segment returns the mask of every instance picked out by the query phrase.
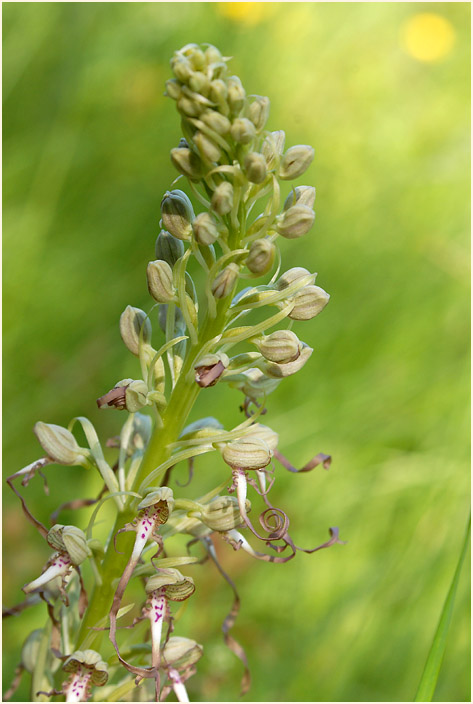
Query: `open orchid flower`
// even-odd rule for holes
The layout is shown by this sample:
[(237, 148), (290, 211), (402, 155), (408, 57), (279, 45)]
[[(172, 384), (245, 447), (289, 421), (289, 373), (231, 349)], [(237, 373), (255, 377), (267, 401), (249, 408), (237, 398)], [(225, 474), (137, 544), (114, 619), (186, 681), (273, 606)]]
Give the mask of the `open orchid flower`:
[(74, 526), (65, 526), (57, 524), (50, 529), (47, 535), (47, 540), (50, 546), (57, 550), (48, 561), (41, 575), (37, 578), (23, 587), (23, 591), (27, 594), (39, 591), (44, 592), (57, 578), (61, 578), (61, 592), (65, 595), (65, 588), (72, 569), (79, 570), (79, 566), (86, 558), (91, 556), (92, 552), (87, 542), (85, 534), (78, 528)]
[(91, 694), (92, 685), (101, 687), (105, 685), (108, 679), (108, 669), (107, 665), (96, 651), (89, 649), (84, 651), (77, 651), (67, 658), (63, 666), (64, 671), (70, 673), (70, 677), (63, 686), (63, 692), (66, 698), (66, 702), (80, 702), (87, 701)]

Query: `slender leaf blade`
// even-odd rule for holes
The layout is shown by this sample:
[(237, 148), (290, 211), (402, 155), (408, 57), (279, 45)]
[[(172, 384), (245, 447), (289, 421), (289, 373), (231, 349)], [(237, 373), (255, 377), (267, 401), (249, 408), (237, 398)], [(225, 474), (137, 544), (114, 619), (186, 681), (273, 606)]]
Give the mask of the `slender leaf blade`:
[(449, 625), (453, 611), (454, 602), (462, 567), (467, 550), (470, 536), (471, 519), (470, 515), (462, 548), (452, 581), (443, 607), (439, 622), (427, 659), (418, 689), (414, 701), (419, 702), (428, 702), (432, 701), (435, 691), (445, 651)]

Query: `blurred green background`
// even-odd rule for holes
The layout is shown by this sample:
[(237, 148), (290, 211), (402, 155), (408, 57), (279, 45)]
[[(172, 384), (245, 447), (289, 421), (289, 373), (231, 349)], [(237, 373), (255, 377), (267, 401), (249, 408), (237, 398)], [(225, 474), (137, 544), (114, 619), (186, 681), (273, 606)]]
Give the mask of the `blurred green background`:
[[(254, 679), (247, 701), (412, 701), (460, 549), (469, 505), (469, 107), (470, 5), (461, 3), (3, 3), (4, 288), (4, 473), (10, 474), (42, 454), (31, 430), (36, 419), (66, 425), (74, 415), (88, 415), (104, 439), (118, 432), (123, 416), (98, 411), (94, 401), (119, 379), (138, 374), (137, 362), (125, 350), (118, 335), (118, 317), (128, 303), (149, 309), (144, 267), (153, 256), (161, 196), (175, 176), (168, 152), (180, 139), (179, 123), (173, 102), (162, 97), (172, 52), (188, 42), (211, 42), (230, 57), (248, 92), (271, 97), (270, 129), (285, 129), (287, 144), (313, 144), (317, 157), (301, 182), (317, 186), (316, 225), (305, 239), (281, 242), (285, 267), (300, 265), (319, 272), (317, 283), (331, 293), (331, 303), (321, 317), (293, 328), (315, 351), (304, 370), (281, 385), (269, 399), (267, 420), (280, 434), (282, 451), (299, 467), (320, 450), (334, 455), (332, 471), (293, 476), (279, 468), (271, 500), (288, 511), (295, 543), (309, 548), (327, 539), (327, 526), (338, 525), (346, 544), (280, 565), (261, 563), (222, 545), (222, 561), (239, 585), (243, 607), (233, 634), (246, 647)], [(232, 601), (229, 589), (208, 566), (190, 568), (199, 590), (175, 632), (201, 641), (206, 654), (188, 688), (196, 701), (237, 700), (241, 665), (222, 645), (220, 625)], [(4, 605), (11, 606), (22, 599), (21, 586), (39, 572), (50, 552), (23, 517), (16, 497), (4, 490)], [(462, 575), (436, 700), (469, 701), (469, 586), (467, 568)], [(100, 482), (80, 468), (49, 468), (50, 497), (45, 498), (38, 479), (25, 492), (31, 508), (44, 521), (61, 501), (97, 493)], [(4, 689), (9, 684), (26, 633), (44, 623), (46, 610), (41, 605), (4, 623)], [(239, 393), (218, 387), (200, 395), (198, 415), (217, 415), (228, 428), (241, 421)], [(223, 479), (221, 461), (198, 460), (194, 492)], [(15, 696), (20, 701), (30, 697), (24, 683)], [(61, 522), (79, 520), (66, 512)]]

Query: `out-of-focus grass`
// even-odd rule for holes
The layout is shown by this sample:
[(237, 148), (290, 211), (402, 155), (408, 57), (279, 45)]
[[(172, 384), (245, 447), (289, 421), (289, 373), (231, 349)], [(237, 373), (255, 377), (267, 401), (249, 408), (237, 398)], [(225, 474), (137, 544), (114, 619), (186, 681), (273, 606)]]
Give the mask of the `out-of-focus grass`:
[[(338, 525), (347, 544), (279, 566), (257, 563), (222, 546), (222, 561), (239, 582), (243, 607), (234, 633), (247, 649), (255, 680), (248, 698), (257, 701), (412, 701), (454, 566), (468, 512), (468, 454), (469, 6), (465, 3), (207, 3), (4, 3), (4, 468), (8, 475), (40, 454), (31, 429), (36, 420), (66, 424), (73, 415), (87, 414), (105, 438), (118, 432), (120, 416), (96, 411), (95, 398), (138, 369), (120, 343), (117, 320), (127, 303), (149, 308), (144, 275), (158, 229), (160, 197), (174, 176), (168, 154), (180, 136), (174, 105), (161, 96), (171, 53), (186, 42), (212, 42), (230, 56), (248, 91), (271, 96), (270, 129), (286, 129), (287, 144), (312, 143), (317, 159), (301, 182), (317, 184), (317, 222), (308, 237), (282, 245), (285, 266), (303, 265), (319, 272), (318, 283), (332, 294), (331, 304), (318, 319), (294, 328), (316, 351), (303, 371), (283, 384), (268, 401), (268, 421), (280, 433), (282, 450), (299, 466), (321, 449), (334, 455), (333, 470), (294, 477), (279, 470), (272, 501), (289, 512), (295, 542), (308, 548), (326, 539), (328, 525)], [(189, 689), (194, 700), (235, 700), (240, 664), (221, 646), (220, 624), (232, 597), (208, 567), (191, 569), (199, 589), (177, 629), (205, 644), (205, 657)], [(16, 498), (4, 492), (4, 602), (10, 606), (21, 598), (20, 586), (39, 571), (49, 552), (22, 517)], [(436, 696), (439, 701), (470, 701), (467, 574), (461, 578), (446, 655)], [(51, 497), (45, 499), (36, 480), (27, 490), (28, 501), (43, 520), (61, 501), (95, 492), (99, 483), (80, 469), (50, 468)], [(411, 41), (429, 42), (429, 35), (412, 40), (412, 19), (424, 12), (444, 19), (455, 40), (436, 61), (419, 61)], [(11, 677), (25, 635), (44, 621), (44, 609), (39, 607), (5, 623), (5, 683)], [(200, 397), (200, 413), (218, 415), (228, 428), (240, 420), (238, 393), (217, 386)], [(197, 462), (196, 494), (225, 471), (216, 458)], [(16, 699), (30, 697), (22, 685)], [(78, 520), (65, 513), (62, 522)]]

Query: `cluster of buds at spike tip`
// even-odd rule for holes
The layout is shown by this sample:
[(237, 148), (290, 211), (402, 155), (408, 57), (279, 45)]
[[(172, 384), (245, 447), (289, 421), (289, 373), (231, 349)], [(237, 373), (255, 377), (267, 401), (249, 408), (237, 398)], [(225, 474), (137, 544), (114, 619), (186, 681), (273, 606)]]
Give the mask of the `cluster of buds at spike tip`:
[[(176, 77), (166, 82), (166, 94), (174, 100), (181, 117), (186, 142), (171, 151), (171, 159), (178, 171), (195, 183), (220, 164), (237, 163), (245, 172), (250, 183), (262, 183), (266, 177), (267, 166), (265, 157), (250, 147), (256, 147), (266, 124), (269, 114), (269, 99), (264, 96), (248, 96), (239, 77), (228, 73), (227, 60), (215, 47), (208, 45), (201, 47), (190, 43), (174, 54), (170, 65)], [(231, 211), (226, 202), (228, 194), (218, 194), (212, 200), (212, 208), (221, 216)], [(249, 149), (254, 155), (249, 163), (245, 158)]]
[(92, 555), (87, 539), (83, 531), (76, 527), (71, 525), (64, 526), (56, 523), (49, 531), (47, 535), (47, 542), (56, 552), (48, 561), (43, 572), (39, 577), (23, 587), (23, 590), (26, 594), (37, 591), (43, 591), (50, 583), (55, 581), (59, 577), (64, 585), (71, 571), (72, 567), (78, 567), (88, 557)]
[(102, 687), (107, 683), (108, 677), (108, 666), (102, 659), (99, 653), (90, 649), (82, 651), (76, 651), (66, 659), (62, 669), (71, 675), (63, 686), (63, 693), (66, 698), (66, 702), (83, 702), (88, 700), (91, 694), (91, 690), (92, 686)]

